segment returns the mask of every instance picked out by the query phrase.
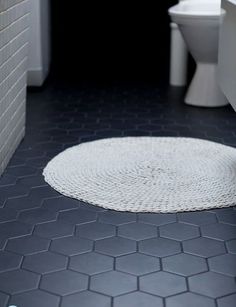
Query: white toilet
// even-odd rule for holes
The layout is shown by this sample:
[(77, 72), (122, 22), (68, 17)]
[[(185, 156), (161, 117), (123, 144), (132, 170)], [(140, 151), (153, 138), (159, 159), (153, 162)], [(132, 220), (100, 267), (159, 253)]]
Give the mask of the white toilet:
[(219, 31), (221, 22), (224, 15), (224, 10), (222, 10), (220, 0), (189, 0), (187, 1), (182, 1), (169, 9), (169, 14), (171, 17), (172, 21), (178, 25), (189, 50), (196, 62), (197, 66), (196, 71), (185, 98), (185, 102), (190, 105), (206, 107), (217, 107), (227, 105), (228, 101), (219, 88), (216, 77), (216, 70), (218, 59), (218, 53)]

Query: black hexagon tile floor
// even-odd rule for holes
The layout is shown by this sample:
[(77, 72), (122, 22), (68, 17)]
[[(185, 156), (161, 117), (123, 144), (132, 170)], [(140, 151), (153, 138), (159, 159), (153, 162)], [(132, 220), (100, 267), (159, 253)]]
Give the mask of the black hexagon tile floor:
[(61, 306), (64, 307), (80, 306), (84, 306), (88, 307), (90, 306), (103, 307), (110, 307), (111, 305), (111, 298), (107, 296), (97, 293), (90, 291), (84, 291), (72, 295), (68, 295), (62, 298), (62, 302)]
[(15, 269), (19, 267), (21, 263), (23, 258), (19, 255), (17, 255), (7, 251), (0, 251), (0, 272), (5, 272), (3, 271), (11, 270)]
[(88, 276), (81, 274), (82, 273), (73, 272), (69, 270), (66, 270), (57, 272), (47, 274), (43, 276), (41, 281), (40, 288), (62, 296), (74, 293), (85, 290), (88, 288)]
[(236, 147), (236, 115), (230, 107), (215, 109), (198, 109), (183, 104), (182, 91), (177, 89), (159, 89), (151, 85), (114, 85), (110, 86), (74, 85), (51, 81), (40, 91), (30, 91), (28, 95), (26, 135), (0, 180), (0, 307), (12, 305), (19, 307), (169, 307), (236, 307), (236, 210), (233, 208), (173, 214), (128, 213), (111, 211), (62, 196), (46, 184), (42, 175), (42, 171), (47, 162), (62, 150), (79, 143), (107, 137), (142, 135), (152, 136), (186, 136), (208, 139)]
[(90, 289), (100, 293), (103, 293), (110, 296), (116, 296), (127, 293), (137, 290), (137, 278), (129, 274), (121, 272), (113, 271), (109, 272), (107, 272), (95, 275), (91, 277), (90, 288)]
[(182, 252), (181, 254), (170, 256), (165, 258), (164, 257), (162, 262), (163, 266), (163, 270), (180, 275), (187, 276), (195, 275), (198, 273), (200, 273), (208, 270), (206, 260), (196, 256), (184, 254)]
[(160, 262), (158, 258), (152, 257), (138, 253), (133, 253), (135, 254), (125, 255), (127, 256), (118, 257), (116, 261), (116, 270), (130, 273), (131, 274), (139, 276), (143, 275), (160, 270)]
[(61, 270), (65, 269), (67, 265), (68, 259), (67, 257), (47, 251), (31, 255), (25, 256), (22, 266), (24, 269), (41, 274), (43, 274)]
[(70, 260), (69, 268), (73, 270), (92, 276), (90, 275), (98, 274), (104, 272), (113, 270), (114, 264), (114, 259), (111, 257), (97, 253), (93, 252), (89, 252), (91, 253), (83, 253), (83, 254), (71, 257)]
[(51, 242), (50, 250), (63, 255), (70, 256), (71, 256), (87, 252), (92, 250), (93, 246), (93, 241), (73, 236), (69, 236), (71, 237), (64, 237), (56, 239)]
[(166, 272), (156, 272), (158, 273), (149, 274), (140, 278), (140, 289), (145, 292), (162, 297), (167, 297), (175, 294), (180, 293), (187, 291), (187, 286), (185, 278), (177, 275)]
[(125, 225), (119, 226), (118, 231), (118, 235), (124, 237), (135, 240), (143, 240), (149, 238), (158, 236), (157, 235), (157, 228), (148, 224), (140, 223), (134, 222), (136, 223), (130, 223)]
[(27, 306), (43, 307), (41, 306), (48, 307), (56, 307), (59, 305), (60, 299), (59, 297), (51, 294), (44, 291), (38, 290), (31, 290), (33, 291), (29, 291), (18, 294), (12, 296), (9, 303), (16, 306)]
[(83, 225), (78, 226), (77, 228), (77, 232), (78, 236), (86, 238), (93, 240), (97, 240), (106, 238), (114, 236), (116, 234), (116, 230), (115, 226), (107, 224), (105, 224), (97, 222), (90, 222), (92, 223), (87, 223)]
[(114, 307), (141, 307), (145, 306), (152, 307), (161, 307), (163, 306), (163, 302), (161, 298), (146, 293), (138, 292), (133, 292), (131, 293), (119, 296), (114, 298)]

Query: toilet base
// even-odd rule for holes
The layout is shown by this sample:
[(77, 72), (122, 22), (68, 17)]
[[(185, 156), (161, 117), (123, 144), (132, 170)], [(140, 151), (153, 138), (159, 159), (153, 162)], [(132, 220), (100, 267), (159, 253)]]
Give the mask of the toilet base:
[(211, 64), (203, 63), (198, 63), (196, 71), (185, 98), (185, 103), (191, 105), (195, 106), (208, 107), (218, 107), (227, 105), (229, 102), (221, 91), (217, 83), (216, 76), (216, 64), (210, 63)]

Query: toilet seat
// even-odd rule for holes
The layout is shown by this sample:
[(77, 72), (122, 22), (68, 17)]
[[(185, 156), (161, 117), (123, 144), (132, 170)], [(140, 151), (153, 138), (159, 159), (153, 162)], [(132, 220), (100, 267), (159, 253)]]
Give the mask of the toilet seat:
[(170, 8), (168, 12), (171, 16), (173, 21), (177, 23), (185, 22), (189, 19), (192, 24), (196, 18), (198, 21), (199, 19), (206, 20), (204, 19), (210, 20), (210, 19), (214, 20), (218, 20), (221, 15), (224, 14), (224, 10), (220, 8), (220, 2), (211, 0), (205, 1), (199, 0), (201, 1), (193, 0), (187, 1), (185, 0), (174, 6)]

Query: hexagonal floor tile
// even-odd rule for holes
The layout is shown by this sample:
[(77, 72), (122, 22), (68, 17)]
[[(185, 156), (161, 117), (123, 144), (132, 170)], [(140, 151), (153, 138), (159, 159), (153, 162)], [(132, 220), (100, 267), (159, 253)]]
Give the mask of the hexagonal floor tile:
[(19, 210), (19, 211), (31, 209), (38, 208), (40, 207), (41, 201), (40, 199), (33, 199), (28, 196), (22, 196), (24, 197), (19, 197), (6, 200), (5, 207), (10, 209)]
[(12, 296), (10, 303), (11, 305), (29, 307), (33, 307), (31, 306), (38, 307), (59, 307), (60, 299), (60, 298), (56, 296), (40, 290), (35, 290), (27, 292), (26, 292)]
[(53, 253), (49, 252), (43, 252), (32, 255), (26, 256), (23, 262), (22, 267), (31, 271), (42, 274), (48, 273), (65, 269), (67, 264), (67, 257)]
[(11, 221), (13, 222), (7, 222), (0, 224), (0, 234), (5, 237), (11, 238), (14, 237), (18, 237), (29, 234), (31, 233), (33, 228), (31, 225), (27, 225), (27, 224), (15, 221)]
[(19, 216), (19, 219), (25, 223), (31, 224), (34, 225), (34, 224), (46, 222), (56, 220), (57, 214), (53, 212), (44, 209), (38, 208), (36, 209), (32, 209), (21, 212)]
[(72, 235), (74, 230), (74, 226), (68, 223), (60, 221), (52, 221), (54, 222), (49, 222), (38, 225), (36, 225), (34, 232), (35, 235), (46, 238), (53, 239)]
[(29, 176), (30, 175), (34, 175), (37, 171), (37, 169), (32, 167), (26, 166), (17, 166), (13, 167), (9, 167), (7, 170), (7, 174), (20, 178), (19, 177)]
[(111, 296), (116, 296), (137, 290), (137, 281), (136, 277), (124, 273), (113, 271), (104, 273), (92, 276), (91, 279), (90, 288), (95, 291), (104, 294)]
[(163, 297), (169, 296), (172, 295), (186, 291), (187, 289), (185, 278), (177, 275), (165, 272), (159, 272), (147, 275), (140, 277), (140, 290), (146, 292)]
[(28, 150), (18, 151), (17, 153), (17, 157), (19, 158), (26, 159), (24, 158), (40, 157), (44, 156), (44, 155), (43, 151), (40, 151), (32, 149), (26, 149)]
[(91, 222), (96, 220), (96, 213), (93, 212), (88, 210), (80, 209), (71, 209), (71, 210), (60, 212), (58, 218), (62, 220), (66, 221), (74, 225), (79, 224), (81, 224)]
[(96, 293), (89, 291), (84, 291), (79, 293), (63, 297), (61, 307), (77, 306), (90, 307), (94, 306), (99, 307), (111, 307), (111, 299), (108, 297), (101, 294)]
[(148, 225), (148, 224), (133, 222), (135, 223), (124, 224), (126, 225), (119, 226), (118, 231), (118, 235), (129, 239), (138, 240), (142, 240), (154, 237), (158, 236), (157, 235), (157, 228), (151, 225)]
[(139, 242), (139, 251), (142, 253), (150, 255), (159, 257), (163, 257), (176, 254), (181, 252), (181, 246), (179, 242), (173, 240), (162, 238), (152, 238), (154, 239), (150, 239)]
[(41, 187), (35, 187), (30, 190), (29, 197), (32, 199), (36, 200), (40, 200), (40, 202), (41, 204), (43, 200), (48, 198), (61, 197), (61, 196), (57, 191), (53, 189), (48, 185)]
[(44, 143), (39, 143), (34, 146), (35, 149), (38, 150), (60, 150), (61, 152), (63, 145), (59, 143), (55, 142), (42, 142)]
[(7, 306), (7, 302), (9, 298), (9, 296), (3, 293), (0, 293), (0, 306), (4, 306), (3, 307)]
[(163, 269), (163, 270), (185, 276), (188, 276), (203, 272), (208, 270), (207, 264), (205, 259), (195, 256), (182, 253), (176, 255), (167, 257), (162, 259)]
[(47, 164), (48, 162), (48, 158), (46, 157), (37, 157), (35, 158), (29, 158), (27, 161), (27, 165), (39, 168), (39, 169), (43, 169)]
[(159, 307), (163, 307), (163, 303), (161, 298), (148, 294), (140, 292), (134, 292), (132, 293), (131, 293), (119, 296), (114, 298), (114, 307)]
[(235, 210), (229, 208), (229, 209), (221, 211), (220, 211), (216, 213), (219, 221), (222, 223), (230, 224), (232, 225), (236, 225), (236, 211), (233, 211)]
[(17, 184), (18, 182), (31, 188), (46, 186), (47, 186), (47, 184), (44, 179), (43, 176), (35, 175), (37, 176), (33, 176), (21, 178), (17, 180)]
[(111, 257), (104, 255), (99, 254), (94, 252), (89, 252), (91, 253), (87, 253), (71, 257), (69, 267), (73, 270), (90, 275), (96, 274), (112, 270), (113, 269), (114, 259)]
[(35, 289), (37, 288), (39, 283), (40, 277), (39, 275), (34, 273), (19, 269), (17, 269), (17, 270), (0, 273), (0, 291), (2, 291), (9, 294), (14, 294), (26, 291)]
[(42, 208), (47, 210), (56, 212), (65, 211), (72, 209), (77, 209), (79, 205), (79, 201), (70, 198), (64, 197), (59, 197), (57, 198), (47, 199), (43, 201)]
[(199, 229), (195, 226), (185, 224), (181, 223), (172, 223), (172, 224), (161, 226), (160, 227), (160, 236), (163, 237), (176, 240), (179, 241), (187, 240), (188, 239), (195, 238), (200, 236)]
[(71, 237), (67, 237), (53, 240), (50, 247), (50, 250), (65, 255), (70, 256), (77, 255), (83, 253), (85, 253), (91, 251), (93, 247), (93, 243), (91, 240), (70, 236)]
[[(4, 172), (1, 176), (0, 181), (0, 187), (9, 186), (9, 185), (13, 185), (15, 184), (17, 179), (13, 176), (8, 175), (5, 173)], [(13, 157), (11, 161), (14, 159)], [(11, 163), (10, 161), (9, 163)]]
[(223, 242), (217, 240), (206, 238), (201, 237), (199, 238), (188, 240), (183, 242), (183, 248), (184, 252), (195, 255), (203, 257), (209, 257), (214, 256), (225, 253), (226, 252), (225, 247)]
[(214, 257), (213, 257), (208, 260), (210, 269), (212, 271), (228, 275), (234, 277), (236, 277), (236, 255), (229, 254), (226, 254)]
[(234, 240), (233, 240), (226, 242), (226, 244), (227, 248), (230, 253), (236, 254), (236, 239)]
[(99, 213), (99, 221), (110, 224), (115, 225), (120, 225), (125, 224), (136, 221), (136, 214), (134, 213), (121, 212), (111, 211), (107, 211), (105, 212)]
[(41, 281), (40, 288), (58, 295), (67, 295), (81, 291), (87, 289), (88, 285), (88, 278), (86, 275), (75, 272), (73, 272), (69, 270), (65, 270), (63, 271), (56, 272), (48, 274), (47, 274), (43, 276)]
[(136, 253), (128, 255), (124, 256), (123, 256), (116, 259), (116, 270), (121, 271), (135, 275), (142, 275), (160, 270), (160, 262), (157, 258), (137, 253)]
[(158, 226), (159, 226), (171, 223), (176, 222), (176, 214), (162, 214), (144, 213), (139, 213), (138, 216), (138, 220), (141, 222), (151, 224)]
[(3, 238), (0, 234), (0, 249), (1, 251), (4, 247), (5, 249), (5, 246), (7, 242), (7, 237), (3, 236)]
[(107, 238), (115, 235), (116, 231), (116, 230), (115, 226), (107, 224), (96, 222), (91, 222), (93, 223), (88, 223), (83, 225), (77, 226), (76, 233), (78, 235), (81, 237), (84, 237), (93, 240), (97, 240)]
[(236, 298), (236, 294), (234, 294), (218, 299), (217, 302), (217, 306), (220, 307), (235, 307)]
[(228, 225), (229, 224), (215, 223), (217, 224), (213, 224), (201, 226), (202, 236), (215, 239), (222, 240), (228, 240), (235, 239), (236, 237), (236, 226)]
[(114, 257), (123, 255), (131, 253), (136, 251), (136, 242), (132, 240), (119, 237), (110, 237), (112, 238), (103, 239), (95, 242), (95, 250), (104, 254), (106, 254)]
[(50, 240), (45, 239), (30, 235), (31, 236), (26, 236), (19, 238), (14, 239), (10, 239), (7, 244), (5, 249), (12, 252), (24, 255), (27, 255), (48, 250), (50, 244)]
[(86, 203), (82, 201), (80, 201), (79, 204), (79, 208), (95, 212), (103, 212), (107, 211), (107, 209), (100, 207), (87, 203)]
[(7, 208), (0, 208), (0, 223), (10, 221), (15, 220), (18, 214), (16, 210)]
[(224, 275), (212, 272), (206, 272), (189, 278), (189, 285), (190, 291), (204, 295), (209, 296), (207, 297), (217, 298), (225, 295), (230, 294), (236, 291), (236, 285), (234, 280), (232, 277), (224, 276)]
[(0, 202), (4, 202), (7, 198), (17, 197), (21, 196), (28, 195), (29, 191), (29, 188), (23, 185), (19, 184), (15, 184), (10, 186), (0, 187)]
[(20, 265), (22, 260), (22, 256), (17, 255), (10, 252), (5, 251), (1, 251), (0, 254), (0, 272), (3, 272), (8, 270), (12, 270), (18, 268)]
[(178, 220), (185, 223), (196, 225), (201, 225), (208, 224), (212, 223), (217, 222), (216, 216), (214, 213), (206, 212), (208, 211), (204, 211), (200, 212), (190, 212), (178, 213)]
[(191, 307), (215, 307), (215, 303), (214, 300), (200, 295), (192, 293), (183, 293), (166, 299), (166, 307), (189, 307), (191, 304)]

